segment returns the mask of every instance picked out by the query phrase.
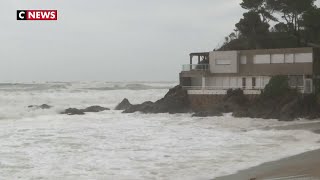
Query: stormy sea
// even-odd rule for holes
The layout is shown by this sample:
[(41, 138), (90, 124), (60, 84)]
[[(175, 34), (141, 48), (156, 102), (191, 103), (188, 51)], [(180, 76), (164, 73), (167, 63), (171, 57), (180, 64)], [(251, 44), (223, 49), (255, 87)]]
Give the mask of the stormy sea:
[[(205, 180), (232, 173), (267, 162), (298, 154), (303, 152), (320, 148), (319, 135), (303, 130), (272, 130), (272, 126), (284, 126), (295, 123), (307, 123), (303, 120), (292, 122), (279, 122), (275, 120), (268, 120), (244, 118), (233, 118), (229, 113), (221, 117), (195, 118), (188, 114), (143, 114), (139, 113), (125, 114), (112, 109), (124, 98), (128, 98), (132, 104), (147, 101), (154, 101), (163, 97), (171, 87), (176, 86), (176, 82), (66, 82), (34, 83), (0, 83), (0, 179), (115, 179), (119, 180), (124, 179), (201, 179)], [(112, 110), (95, 113), (89, 113), (71, 116), (59, 113), (68, 108), (84, 108), (93, 105), (97, 105), (110, 108)], [(54, 107), (45, 109), (27, 106), (46, 104)]]

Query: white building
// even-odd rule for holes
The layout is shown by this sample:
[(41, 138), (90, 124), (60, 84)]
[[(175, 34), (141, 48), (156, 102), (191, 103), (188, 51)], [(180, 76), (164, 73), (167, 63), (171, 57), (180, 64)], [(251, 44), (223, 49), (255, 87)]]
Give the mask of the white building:
[[(245, 94), (260, 94), (262, 89), (267, 85), (272, 76), (279, 75), (284, 75), (289, 77), (289, 83), (292, 88), (297, 88), (303, 93), (312, 93), (315, 89), (313, 85), (315, 81), (320, 75), (320, 50), (312, 48), (292, 48), (288, 49), (274, 49), (252, 50), (230, 51), (216, 51), (200, 53), (190, 53), (190, 64), (183, 65), (183, 69), (180, 75), (180, 83), (186, 90), (187, 88), (189, 94), (226, 94), (228, 89), (243, 89)], [(194, 57), (198, 57), (198, 64), (193, 64)]]

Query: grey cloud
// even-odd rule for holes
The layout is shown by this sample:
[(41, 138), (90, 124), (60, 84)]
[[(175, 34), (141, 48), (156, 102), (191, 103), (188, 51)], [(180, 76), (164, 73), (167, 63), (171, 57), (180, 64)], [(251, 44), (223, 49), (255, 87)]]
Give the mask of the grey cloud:
[[(244, 11), (239, 7), (240, 0), (163, 0), (159, 1), (153, 0), (90, 0), (31, 1), (11, 0), (2, 0), (0, 4), (0, 21), (3, 25), (0, 29), (0, 81), (63, 81), (86, 80), (114, 81), (149, 80), (176, 80), (182, 64), (188, 63), (188, 53), (192, 51), (208, 51), (214, 49), (223, 38), (234, 29), (234, 25), (239, 19)], [(16, 9), (58, 9), (60, 19), (56, 22), (24, 22), (16, 21), (15, 13)]]

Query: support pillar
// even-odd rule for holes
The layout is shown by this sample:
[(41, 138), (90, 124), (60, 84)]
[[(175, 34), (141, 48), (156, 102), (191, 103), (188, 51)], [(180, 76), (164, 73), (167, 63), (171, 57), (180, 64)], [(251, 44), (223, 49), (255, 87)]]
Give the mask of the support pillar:
[(205, 76), (202, 76), (202, 90), (205, 90), (206, 84), (206, 80)]

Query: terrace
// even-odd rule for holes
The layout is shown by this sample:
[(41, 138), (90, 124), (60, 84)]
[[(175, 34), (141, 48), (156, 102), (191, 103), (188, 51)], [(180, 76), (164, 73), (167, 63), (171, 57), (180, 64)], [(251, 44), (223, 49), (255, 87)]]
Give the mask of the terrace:
[[(194, 71), (209, 71), (209, 52), (201, 52), (199, 53), (191, 53), (190, 56), (190, 64), (186, 64), (182, 66), (182, 70), (183, 72)], [(197, 57), (197, 64), (193, 64), (193, 61), (194, 57)]]

